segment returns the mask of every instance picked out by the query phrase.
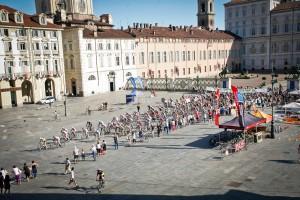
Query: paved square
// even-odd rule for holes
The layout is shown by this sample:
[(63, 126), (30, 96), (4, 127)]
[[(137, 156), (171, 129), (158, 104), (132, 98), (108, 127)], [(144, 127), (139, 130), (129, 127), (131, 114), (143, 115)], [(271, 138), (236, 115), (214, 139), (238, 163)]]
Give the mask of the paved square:
[[(64, 109), (62, 101), (55, 103), (52, 107), (36, 105), (29, 105), (19, 108), (8, 110), (0, 110), (0, 148), (1, 154), (0, 165), (11, 171), (13, 164), (22, 167), (24, 162), (30, 163), (31, 160), (36, 160), (39, 164), (39, 171), (38, 178), (29, 182), (24, 182), (19, 186), (12, 184), (12, 195), (8, 197), (0, 196), (0, 199), (116, 199), (271, 199), (300, 199), (300, 165), (298, 161), (297, 145), (300, 144), (295, 139), (300, 132), (299, 126), (289, 126), (283, 133), (277, 134), (275, 140), (267, 139), (259, 144), (251, 144), (247, 150), (224, 158), (217, 149), (209, 148), (208, 141), (211, 135), (220, 131), (212, 124), (200, 124), (189, 126), (158, 138), (150, 139), (149, 143), (138, 143), (130, 147), (126, 147), (126, 138), (121, 138), (121, 145), (118, 151), (113, 150), (113, 138), (108, 136), (104, 138), (108, 143), (108, 151), (106, 155), (99, 158), (95, 162), (90, 159), (74, 165), (79, 188), (75, 190), (68, 187), (69, 175), (64, 175), (64, 161), (66, 157), (72, 158), (72, 152), (75, 145), (88, 151), (96, 141), (92, 138), (87, 140), (77, 140), (67, 143), (64, 148), (44, 151), (36, 151), (40, 136), (49, 138), (55, 135), (60, 135), (60, 129), (64, 127), (69, 129), (74, 126), (78, 129), (83, 128), (88, 120), (96, 124), (99, 119), (106, 122), (115, 116), (136, 110), (136, 105), (124, 105), (125, 97), (124, 91), (81, 99), (72, 98), (68, 100), (68, 118), (63, 117)], [(170, 97), (179, 98), (183, 93), (175, 93), (159, 92), (158, 97), (150, 98), (149, 92), (143, 92), (139, 99), (142, 111), (146, 111), (148, 105), (159, 105), (162, 97), (166, 98)], [(106, 186), (101, 195), (96, 192), (96, 168), (101, 168), (105, 171), (106, 181)], [(87, 107), (95, 108), (104, 101), (110, 101), (109, 111), (100, 112), (94, 111), (90, 117), (86, 113)], [(60, 115), (60, 120), (54, 121), (54, 115), (55, 109)]]

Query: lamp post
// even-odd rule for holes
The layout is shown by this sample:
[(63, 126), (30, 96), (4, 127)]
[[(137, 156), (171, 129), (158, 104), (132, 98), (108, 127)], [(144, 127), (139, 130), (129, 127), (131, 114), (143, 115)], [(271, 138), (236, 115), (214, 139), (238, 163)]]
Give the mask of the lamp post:
[(273, 64), (272, 67), (272, 97), (271, 102), (272, 114), (271, 129), (271, 138), (274, 139), (275, 139), (274, 128), (274, 86), (275, 82), (274, 77), (275, 75), (273, 69)]
[(165, 82), (166, 86), (165, 84), (166, 88), (166, 92), (168, 89), (168, 77), (166, 73), (165, 76)]
[(67, 93), (63, 95), (65, 96), (64, 103), (65, 116), (65, 118), (66, 116), (67, 118)]

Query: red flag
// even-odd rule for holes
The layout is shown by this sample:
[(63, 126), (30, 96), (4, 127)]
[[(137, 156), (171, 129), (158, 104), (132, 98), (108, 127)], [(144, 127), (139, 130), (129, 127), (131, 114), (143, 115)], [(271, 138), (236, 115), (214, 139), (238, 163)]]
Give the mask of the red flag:
[(218, 112), (215, 116), (215, 125), (218, 126), (219, 126), (220, 122), (219, 123), (220, 114)]
[(240, 109), (238, 99), (238, 91), (237, 87), (233, 86), (232, 85), (232, 90), (234, 97), (234, 99), (236, 106), (237, 111), (239, 116), (240, 116)]
[(217, 102), (219, 102), (220, 96), (220, 90), (221, 89), (217, 88), (216, 93), (216, 98)]

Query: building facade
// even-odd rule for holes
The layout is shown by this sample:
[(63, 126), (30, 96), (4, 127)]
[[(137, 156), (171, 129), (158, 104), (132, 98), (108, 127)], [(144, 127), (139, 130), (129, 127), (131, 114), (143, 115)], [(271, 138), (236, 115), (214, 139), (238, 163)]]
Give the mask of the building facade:
[(25, 103), (34, 103), (47, 96), (53, 96), (57, 99), (61, 99), (65, 89), (65, 82), (63, 56), (62, 39), (62, 31), (61, 27), (47, 22), (47, 17), (43, 14), (31, 16), (4, 5), (0, 5), (0, 61), (1, 65), (0, 70), (0, 108), (8, 108), (14, 106), (21, 106)]
[(238, 38), (231, 34), (220, 31), (211, 31), (196, 27), (176, 27), (172, 26), (168, 27), (161, 27), (144, 24), (135, 24), (133, 28), (129, 28), (128, 32), (132, 34), (136, 40), (136, 54), (138, 58), (136, 64), (138, 72), (138, 75), (144, 78), (185, 78), (206, 77), (216, 77), (225, 67), (232, 66), (239, 66), (240, 64), (239, 57), (240, 43)]
[(135, 55), (135, 40), (130, 34), (120, 30), (110, 29), (92, 30), (80, 27), (76, 28), (72, 27), (73, 28), (65, 28), (63, 35), (64, 47), (65, 69), (66, 73), (67, 91), (70, 94), (78, 96), (89, 96), (94, 94), (112, 91), (116, 91), (124, 87), (129, 77), (136, 77), (137, 73), (135, 65), (136, 60)]
[(225, 29), (234, 33), (242, 38), (242, 43), (241, 47), (242, 57), (241, 68), (235, 70), (262, 71), (271, 71), (273, 66), (275, 70), (282, 70), (291, 69), (297, 62), (297, 53), (296, 48), (298, 31), (297, 30), (297, 14), (300, 2), (294, 1), (288, 2), (277, 0), (241, 0), (239, 1), (233, 0), (225, 4)]

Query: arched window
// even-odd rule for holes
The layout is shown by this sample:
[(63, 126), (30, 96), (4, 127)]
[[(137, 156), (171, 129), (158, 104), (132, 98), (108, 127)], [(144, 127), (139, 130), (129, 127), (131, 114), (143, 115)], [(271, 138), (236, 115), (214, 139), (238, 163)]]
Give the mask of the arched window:
[(96, 80), (96, 77), (94, 75), (90, 75), (88, 79), (89, 80)]
[(6, 11), (4, 10), (2, 10), (1, 13), (1, 21), (4, 22), (8, 22), (8, 15)]

